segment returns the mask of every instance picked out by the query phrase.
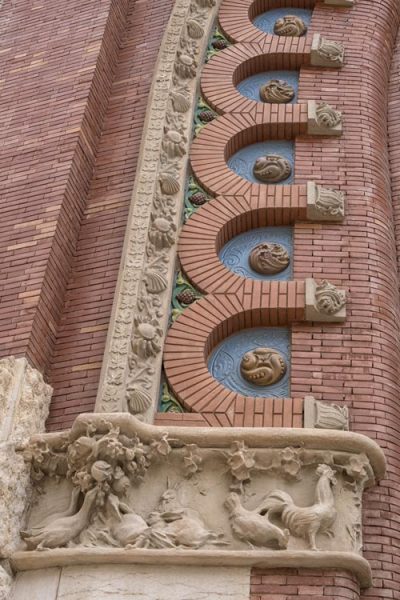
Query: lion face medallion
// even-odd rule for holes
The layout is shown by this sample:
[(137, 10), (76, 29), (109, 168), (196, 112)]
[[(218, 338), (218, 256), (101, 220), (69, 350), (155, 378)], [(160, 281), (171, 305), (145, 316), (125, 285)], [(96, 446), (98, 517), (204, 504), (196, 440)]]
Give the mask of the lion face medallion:
[(240, 364), (240, 371), (245, 380), (257, 386), (265, 386), (274, 384), (282, 378), (286, 371), (286, 364), (282, 355), (276, 350), (269, 348), (257, 348), (244, 354)]

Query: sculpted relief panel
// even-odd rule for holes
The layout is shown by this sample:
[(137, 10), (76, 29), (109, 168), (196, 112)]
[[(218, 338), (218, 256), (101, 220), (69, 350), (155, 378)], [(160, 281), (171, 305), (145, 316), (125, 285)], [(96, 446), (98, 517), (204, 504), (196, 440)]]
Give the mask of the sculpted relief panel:
[[(344, 553), (361, 563), (361, 498), (364, 487), (375, 482), (374, 468), (384, 469), (379, 449), (369, 439), (365, 449), (355, 434), (304, 430), (286, 430), (287, 440), (272, 441), (276, 434), (267, 429), (218, 431), (180, 428), (162, 429), (146, 425), (126, 415), (80, 416), (69, 433), (35, 436), (25, 451), (25, 459), (31, 463), (32, 478), (39, 493), (26, 526), (21, 533), (25, 548), (12, 557), (16, 566), (32, 565), (37, 555), (42, 563), (56, 551), (71, 554), (84, 551), (86, 557), (97, 551), (113, 552), (119, 549), (131, 552), (138, 562), (148, 562), (158, 551), (176, 557), (201, 551), (200, 559), (222, 557), (227, 565), (233, 556), (258, 561), (282, 549), (295, 556), (300, 552), (323, 554), (332, 561), (332, 553)], [(310, 436), (317, 439), (312, 448), (306, 448), (305, 441)]]

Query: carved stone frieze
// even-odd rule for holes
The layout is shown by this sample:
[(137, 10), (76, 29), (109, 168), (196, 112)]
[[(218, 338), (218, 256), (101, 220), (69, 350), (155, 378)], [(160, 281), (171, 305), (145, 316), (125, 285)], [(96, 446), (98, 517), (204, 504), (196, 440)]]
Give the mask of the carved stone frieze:
[(311, 135), (342, 135), (342, 117), (341, 112), (334, 109), (326, 102), (322, 102), (308, 101), (308, 127), (307, 132)]
[(303, 35), (307, 32), (307, 27), (304, 22), (300, 17), (293, 15), (287, 15), (277, 20), (274, 25), (274, 33), (279, 36), (292, 37), (299, 37)]
[(318, 401), (312, 396), (306, 396), (304, 400), (304, 426), (314, 428), (324, 429), (349, 430), (349, 412), (347, 407)]
[(312, 66), (317, 66), (339, 68), (343, 66), (345, 52), (343, 45), (338, 42), (332, 41), (322, 37), (320, 34), (315, 34), (313, 38), (310, 58)]
[(69, 432), (34, 436), (24, 453), (25, 460), (30, 464), (32, 480), (39, 493), (22, 533), (26, 548), (13, 555), (13, 566), (30, 568), (39, 554), (43, 565), (55, 558), (61, 566), (64, 557), (72, 565), (76, 556), (90, 563), (100, 549), (105, 561), (113, 562), (112, 554), (122, 548), (129, 552), (133, 562), (155, 562), (168, 550), (168, 556), (179, 558), (184, 563), (186, 554), (192, 563), (213, 558), (227, 564), (266, 564), (275, 551), (280, 549), (281, 565), (293, 558), (299, 567), (309, 551), (313, 551), (320, 566), (334, 567), (339, 554), (357, 572), (368, 567), (361, 555), (360, 521), (362, 490), (383, 475), (385, 467), (383, 455), (378, 446), (366, 437), (341, 431), (250, 429), (243, 428), (228, 430), (154, 427), (143, 423), (126, 414), (80, 415)]
[(283, 80), (278, 80), (274, 79), (269, 81), (265, 84), (260, 87), (260, 98), (263, 102), (270, 103), (288, 103), (293, 99), (295, 95), (295, 91), (292, 85)]
[(308, 182), (307, 187), (307, 216), (309, 220), (324, 221), (341, 221), (344, 219), (345, 209), (345, 196), (344, 192), (323, 187), (318, 185), (313, 182)]
[(151, 421), (158, 400), (163, 340), (168, 322), (170, 297), (174, 273), (174, 250), (183, 202), (184, 180), (186, 169), (188, 148), (192, 125), (192, 110), (197, 98), (196, 85), (197, 77), (219, 3), (212, 0), (176, 0), (160, 51), (147, 113), (124, 248), (105, 354), (96, 405), (98, 412), (129, 411)]
[(290, 177), (292, 170), (290, 162), (285, 157), (278, 155), (267, 155), (256, 159), (253, 169), (254, 176), (260, 181), (266, 183), (278, 183)]
[(344, 290), (341, 290), (332, 284), (325, 280), (319, 283), (312, 279), (306, 279), (306, 304), (305, 317), (307, 321), (343, 322), (346, 317), (346, 294)]

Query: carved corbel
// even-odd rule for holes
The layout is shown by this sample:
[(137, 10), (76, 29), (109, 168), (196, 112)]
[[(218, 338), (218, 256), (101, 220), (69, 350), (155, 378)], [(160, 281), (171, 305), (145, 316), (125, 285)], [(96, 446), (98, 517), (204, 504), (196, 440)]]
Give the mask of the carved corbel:
[(346, 431), (349, 430), (349, 414), (347, 406), (339, 406), (335, 404), (325, 403), (317, 400), (312, 396), (306, 396), (304, 399), (304, 427), (309, 428), (342, 430)]
[(308, 103), (308, 124), (307, 133), (311, 135), (338, 136), (342, 135), (342, 116), (341, 112), (334, 109), (326, 102), (316, 102), (311, 99)]
[(343, 192), (318, 185), (314, 182), (307, 182), (307, 219), (314, 221), (321, 221), (340, 222), (344, 219), (345, 211), (345, 195)]
[(343, 65), (345, 52), (343, 45), (338, 42), (332, 41), (322, 37), (320, 34), (315, 34), (313, 38), (310, 58), (312, 66), (316, 66), (337, 68), (341, 68)]
[(343, 322), (346, 317), (346, 292), (337, 288), (332, 284), (325, 280), (318, 283), (313, 279), (309, 278), (306, 281), (306, 292), (305, 321), (328, 322)]

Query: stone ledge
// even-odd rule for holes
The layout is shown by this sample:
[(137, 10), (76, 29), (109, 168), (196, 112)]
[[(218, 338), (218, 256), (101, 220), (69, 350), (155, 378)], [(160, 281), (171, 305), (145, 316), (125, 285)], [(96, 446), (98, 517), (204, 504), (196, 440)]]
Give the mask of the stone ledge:
[(351, 552), (280, 551), (256, 550), (243, 551), (205, 550), (169, 550), (82, 548), (72, 549), (54, 549), (46, 552), (40, 551), (27, 552), (21, 551), (14, 553), (11, 559), (12, 568), (16, 571), (21, 571), (77, 565), (110, 564), (140, 564), (187, 565), (253, 567), (268, 569), (284, 568), (341, 569), (354, 573), (363, 588), (370, 587), (372, 583), (371, 570), (369, 564), (363, 557)]

